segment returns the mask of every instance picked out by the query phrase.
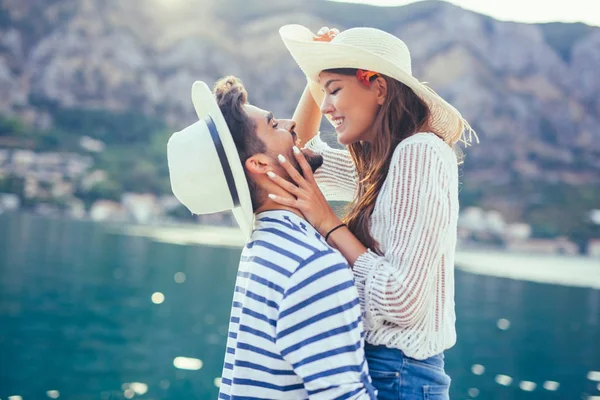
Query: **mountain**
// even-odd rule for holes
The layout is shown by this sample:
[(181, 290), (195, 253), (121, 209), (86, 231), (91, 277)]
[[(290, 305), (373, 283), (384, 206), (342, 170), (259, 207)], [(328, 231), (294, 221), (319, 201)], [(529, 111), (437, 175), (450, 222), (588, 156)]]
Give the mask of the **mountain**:
[[(524, 24), (498, 21), (440, 1), (424, 1), (401, 7), (378, 7), (322, 1), (214, 0), (146, 0), (135, 2), (112, 0), (0, 0), (0, 116), (0, 138), (11, 135), (16, 126), (41, 149), (68, 148), (81, 134), (104, 141), (114, 153), (100, 161), (124, 189), (145, 189), (141, 179), (122, 180), (117, 169), (132, 167), (115, 153), (128, 154), (127, 146), (156, 149), (147, 159), (143, 176), (150, 180), (153, 173), (167, 179), (161, 145), (168, 132), (188, 125), (195, 118), (189, 95), (191, 83), (198, 79), (212, 82), (228, 73), (241, 77), (248, 87), (251, 102), (285, 117), (291, 113), (306, 81), (284, 47), (277, 32), (281, 24), (300, 23), (316, 31), (321, 26), (339, 27), (374, 26), (401, 37), (411, 49), (414, 76), (428, 83), (461, 111), (478, 133), (482, 143), (464, 150), (462, 204), (498, 209), (510, 220), (525, 220), (533, 224), (539, 236), (571, 233), (584, 223), (584, 213), (591, 208), (600, 208), (600, 128), (600, 28), (579, 24)], [(168, 190), (168, 185), (152, 185), (149, 190)]]

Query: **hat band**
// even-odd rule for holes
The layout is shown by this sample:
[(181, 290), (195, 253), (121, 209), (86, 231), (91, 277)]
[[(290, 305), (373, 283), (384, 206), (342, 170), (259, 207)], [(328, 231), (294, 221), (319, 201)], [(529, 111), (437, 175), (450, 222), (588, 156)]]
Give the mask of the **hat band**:
[(216, 149), (226, 180), (233, 203), (233, 207), (239, 207), (240, 203), (238, 193), (235, 184), (232, 171), (219, 135), (217, 129), (211, 116), (207, 115), (204, 119), (210, 133)]

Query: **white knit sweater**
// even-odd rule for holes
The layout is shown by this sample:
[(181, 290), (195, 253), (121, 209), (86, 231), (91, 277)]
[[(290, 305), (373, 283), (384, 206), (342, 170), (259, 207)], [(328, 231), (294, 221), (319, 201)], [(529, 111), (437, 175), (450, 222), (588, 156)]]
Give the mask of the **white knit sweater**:
[[(418, 359), (424, 359), (437, 354), (453, 346), (456, 341), (454, 301), (454, 265), (459, 205), (458, 200), (458, 170), (456, 154), (448, 145), (432, 133), (418, 133), (402, 141), (394, 151), (388, 174), (377, 199), (370, 223), (371, 234), (380, 245), (382, 257), (369, 249), (356, 260), (353, 269), (362, 307), (367, 343), (400, 349), (408, 356)], [(352, 160), (346, 150), (333, 149), (323, 142), (318, 134), (304, 146), (322, 155), (325, 161), (315, 175), (317, 183), (328, 200), (352, 201), (357, 191), (357, 174)]]

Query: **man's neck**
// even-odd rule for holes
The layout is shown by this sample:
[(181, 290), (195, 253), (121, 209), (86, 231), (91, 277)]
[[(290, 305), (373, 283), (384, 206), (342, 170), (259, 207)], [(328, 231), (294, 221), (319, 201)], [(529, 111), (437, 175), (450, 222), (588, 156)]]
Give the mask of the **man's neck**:
[(267, 211), (272, 211), (283, 210), (291, 212), (295, 214), (301, 218), (304, 219), (303, 215), (298, 209), (282, 205), (271, 200), (267, 199), (256, 211), (255, 209), (255, 215)]

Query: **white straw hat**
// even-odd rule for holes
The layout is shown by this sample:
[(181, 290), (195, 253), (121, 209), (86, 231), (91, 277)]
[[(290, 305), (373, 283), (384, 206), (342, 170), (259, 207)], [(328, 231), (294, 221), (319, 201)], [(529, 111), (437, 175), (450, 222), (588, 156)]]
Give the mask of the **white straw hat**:
[(241, 161), (229, 129), (212, 92), (204, 82), (196, 81), (192, 88), (192, 99), (199, 121), (172, 135), (167, 144), (167, 157), (172, 190), (177, 199), (194, 214), (208, 214), (228, 210), (232, 210), (234, 216), (247, 239), (252, 233), (254, 216), (249, 188)]
[[(411, 59), (409, 49), (402, 40), (384, 31), (373, 28), (361, 27), (345, 30), (335, 36), (330, 42), (314, 41), (315, 35), (308, 29), (300, 25), (284, 25), (279, 32), (285, 45), (308, 79), (313, 82), (318, 82), (320, 73), (324, 70), (338, 68), (354, 68), (377, 72), (397, 80), (408, 86), (421, 98), (426, 102), (430, 109), (431, 115), (428, 125), (433, 132), (439, 135), (449, 144), (454, 144), (461, 139), (466, 145), (470, 144), (474, 132), (458, 111), (430, 88), (412, 76)], [(320, 90), (316, 90), (313, 83), (311, 91), (318, 105), (322, 104), (324, 93)]]

